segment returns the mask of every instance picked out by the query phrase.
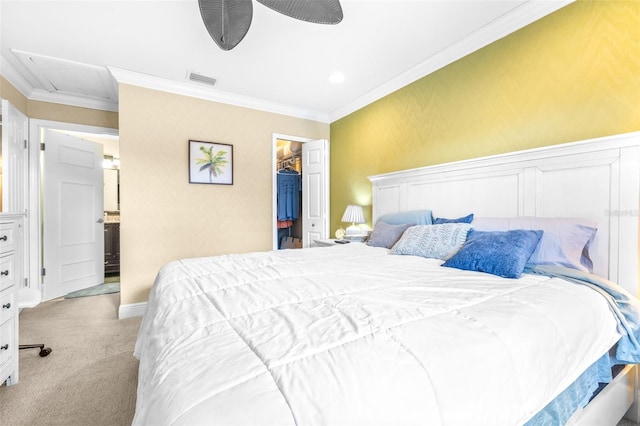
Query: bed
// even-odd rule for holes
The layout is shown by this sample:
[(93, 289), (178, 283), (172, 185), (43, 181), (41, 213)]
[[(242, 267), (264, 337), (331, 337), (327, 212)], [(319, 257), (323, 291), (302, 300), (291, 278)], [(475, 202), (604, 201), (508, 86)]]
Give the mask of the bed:
[[(138, 394), (134, 424), (356, 425), (361, 424), (505, 425), (570, 423), (575, 424), (615, 424), (625, 413), (636, 421), (635, 367), (621, 365), (613, 378), (610, 365), (640, 355), (637, 343), (638, 223), (640, 144), (638, 133), (371, 177), (375, 226), (408, 213), (427, 212), (443, 224), (409, 224), (393, 245), (344, 244), (340, 246), (186, 259), (169, 263), (157, 273), (134, 352), (140, 360)], [(580, 226), (594, 222), (598, 228), (575, 260), (576, 268), (530, 264), (544, 233), (528, 228), (528, 251), (513, 261), (525, 267), (514, 279), (455, 265), (478, 239), (522, 232), (522, 220), (532, 220), (550, 236), (559, 222)], [(446, 233), (456, 249), (440, 258), (416, 254), (407, 230)], [(585, 407), (599, 381), (610, 383)], [(469, 224), (449, 220), (467, 217), (470, 212), (476, 217)]]

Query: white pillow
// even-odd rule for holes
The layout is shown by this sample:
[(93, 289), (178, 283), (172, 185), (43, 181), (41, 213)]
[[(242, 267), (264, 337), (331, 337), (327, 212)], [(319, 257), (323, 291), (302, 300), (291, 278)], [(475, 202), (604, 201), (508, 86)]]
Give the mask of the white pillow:
[(593, 264), (589, 255), (589, 247), (597, 231), (597, 223), (588, 219), (578, 218), (550, 218), (521, 216), (523, 217), (499, 218), (474, 218), (471, 225), (474, 229), (484, 231), (502, 231), (518, 229), (535, 230), (544, 230), (543, 236), (526, 264), (537, 265), (549, 264), (563, 266), (587, 272), (593, 272)]

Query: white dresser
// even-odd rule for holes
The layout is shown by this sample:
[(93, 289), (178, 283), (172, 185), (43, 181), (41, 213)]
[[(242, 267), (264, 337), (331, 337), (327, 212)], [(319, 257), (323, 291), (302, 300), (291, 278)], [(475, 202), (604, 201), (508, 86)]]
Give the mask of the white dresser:
[(18, 383), (18, 350), (19, 346), (18, 339), (18, 296), (23, 274), (22, 260), (23, 256), (22, 246), (23, 236), (23, 215), (0, 214), (0, 385), (6, 381), (7, 386)]

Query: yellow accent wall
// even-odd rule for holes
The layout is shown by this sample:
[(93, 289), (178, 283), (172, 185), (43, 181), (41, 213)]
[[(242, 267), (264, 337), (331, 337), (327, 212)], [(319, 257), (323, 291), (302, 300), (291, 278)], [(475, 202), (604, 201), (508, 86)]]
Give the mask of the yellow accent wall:
[[(272, 246), (272, 181), (273, 171), (272, 134), (277, 133), (319, 139), (329, 139), (328, 124), (162, 92), (121, 83), (119, 90), (120, 119), (121, 200), (121, 303), (126, 305), (145, 301), (158, 270), (169, 261), (191, 257), (270, 250)], [(188, 172), (188, 143), (189, 139), (233, 145), (234, 169), (233, 185), (190, 184)]]
[[(394, 171), (640, 130), (640, 0), (627, 1), (578, 1), (331, 124), (331, 230), (344, 225), (339, 222), (346, 205), (356, 203), (368, 206), (367, 215), (370, 224), (371, 186), (366, 176)], [(435, 215), (439, 206), (432, 206)]]

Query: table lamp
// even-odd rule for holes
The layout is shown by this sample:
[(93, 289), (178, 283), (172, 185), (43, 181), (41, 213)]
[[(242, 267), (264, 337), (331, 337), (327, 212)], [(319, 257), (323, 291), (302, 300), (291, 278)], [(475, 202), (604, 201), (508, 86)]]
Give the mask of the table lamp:
[(356, 205), (348, 205), (346, 208), (341, 221), (351, 223), (351, 226), (347, 227), (345, 233), (346, 237), (358, 236), (362, 235), (362, 230), (355, 224), (361, 224), (365, 223), (364, 215), (362, 206)]

